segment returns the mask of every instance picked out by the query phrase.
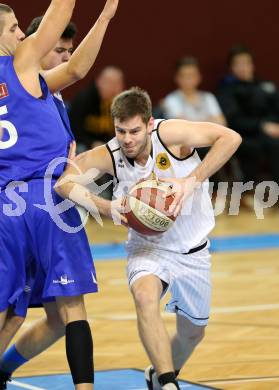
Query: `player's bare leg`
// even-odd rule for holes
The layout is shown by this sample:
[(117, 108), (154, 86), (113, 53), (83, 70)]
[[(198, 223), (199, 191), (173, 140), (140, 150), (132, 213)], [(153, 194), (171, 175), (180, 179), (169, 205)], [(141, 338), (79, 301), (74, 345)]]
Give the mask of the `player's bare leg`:
[(91, 333), (89, 325), (87, 321), (87, 316), (83, 296), (75, 296), (69, 297), (57, 297), (57, 308), (66, 327), (66, 351), (68, 360), (76, 390), (93, 390), (93, 383), (92, 383), (94, 374), (93, 357), (93, 345)]
[(65, 335), (65, 326), (58, 312), (56, 302), (50, 302), (44, 304), (46, 314), (46, 318), (41, 319), (37, 321), (28, 328), (20, 337), (15, 344), (16, 350), (25, 358), (29, 360), (36, 356), (48, 348), (53, 344), (60, 338)]
[(21, 326), (25, 319), (24, 317), (16, 316), (11, 308), (6, 311), (5, 320), (4, 324), (0, 332), (0, 356), (3, 356), (2, 355), (8, 346), (10, 342), (18, 330)]
[(152, 364), (156, 370), (158, 376), (164, 373), (174, 371), (172, 360), (171, 345), (169, 337), (160, 314), (160, 297), (162, 293), (162, 284), (160, 279), (153, 275), (148, 275), (140, 278), (133, 283), (131, 288), (136, 307), (138, 326), (139, 335)]
[(186, 318), (177, 314), (176, 321), (177, 333), (173, 337), (171, 342), (172, 346), (172, 352), (174, 368), (177, 371), (181, 369), (184, 364), (188, 359), (191, 355), (197, 345), (200, 343), (204, 336), (205, 328), (204, 326), (198, 326), (194, 324)]
[(1, 312), (0, 313), (0, 329), (1, 331), (4, 326), (7, 315), (8, 309), (5, 310)]

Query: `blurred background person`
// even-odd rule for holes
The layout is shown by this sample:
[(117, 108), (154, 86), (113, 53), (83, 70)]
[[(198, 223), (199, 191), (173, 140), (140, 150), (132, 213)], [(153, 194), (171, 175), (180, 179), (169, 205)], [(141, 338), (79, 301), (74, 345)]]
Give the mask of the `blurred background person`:
[[(207, 121), (226, 126), (226, 121), (218, 102), (214, 95), (210, 92), (200, 90), (199, 87), (202, 81), (202, 77), (198, 61), (195, 57), (189, 57), (191, 56), (179, 59), (176, 64), (174, 79), (178, 88), (166, 96), (160, 104), (160, 109), (155, 112), (156, 116), (160, 115), (167, 119), (170, 118), (184, 119), (192, 121)], [(226, 167), (224, 167), (210, 179), (214, 182), (221, 181), (226, 181), (227, 179)], [(208, 148), (199, 148), (198, 152), (201, 158), (204, 158), (208, 151)]]
[(218, 95), (219, 102), (228, 121), (229, 126), (240, 133), (243, 139), (242, 145), (237, 153), (241, 166), (244, 181), (255, 181), (262, 180), (263, 174), (263, 162), (268, 165), (268, 171), (273, 181), (279, 182), (279, 93), (277, 87), (273, 82), (258, 79), (255, 75), (255, 65), (254, 58), (250, 50), (243, 46), (236, 46), (231, 49), (228, 57), (229, 73), (223, 80)]
[(108, 66), (103, 69), (95, 81), (90, 84), (87, 88), (78, 93), (71, 103), (69, 113), (72, 128), (77, 140), (79, 151), (84, 151), (105, 143), (111, 139), (114, 135), (114, 128), (111, 117), (110, 108), (113, 98), (124, 90), (125, 84), (123, 71), (119, 68), (115, 66)]
[(217, 123), (222, 125), (226, 125), (226, 121), (216, 98), (212, 93), (199, 90), (202, 79), (200, 68), (197, 59), (193, 57), (183, 57), (176, 63), (175, 78), (175, 82), (178, 88), (166, 96), (162, 103), (162, 108), (165, 118), (177, 118), (186, 119), (192, 121), (208, 121)]
[[(125, 86), (123, 70), (115, 66), (107, 66), (101, 71), (96, 80), (91, 83), (87, 88), (78, 93), (71, 103), (69, 111), (69, 115), (72, 129), (75, 135), (77, 142), (77, 152), (79, 153), (103, 144), (107, 142), (114, 137), (115, 132), (110, 110), (110, 108), (113, 98), (124, 90)], [(96, 180), (96, 184), (100, 186), (108, 184), (113, 178), (107, 174)], [(111, 199), (112, 195), (112, 183), (99, 195), (107, 199)]]

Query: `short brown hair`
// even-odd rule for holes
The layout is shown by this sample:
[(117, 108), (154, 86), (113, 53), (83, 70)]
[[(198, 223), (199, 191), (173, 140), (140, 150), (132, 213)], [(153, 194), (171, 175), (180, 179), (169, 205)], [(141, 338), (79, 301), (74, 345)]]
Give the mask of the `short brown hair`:
[(122, 122), (126, 120), (134, 117), (138, 115), (140, 116), (145, 124), (147, 124), (152, 116), (152, 105), (150, 97), (148, 93), (138, 87), (134, 87), (121, 93), (117, 96), (114, 99), (111, 106), (111, 112), (113, 119), (117, 118)]
[(254, 63), (254, 56), (252, 52), (247, 46), (240, 44), (233, 46), (230, 50), (227, 59), (227, 63), (230, 67), (231, 66), (234, 60), (237, 56), (245, 54), (251, 57), (251, 58)]
[[(66, 40), (73, 39), (74, 39), (75, 36), (77, 32), (77, 28), (75, 24), (73, 22), (69, 22), (69, 23), (65, 29), (61, 36), (61, 38)], [(32, 20), (25, 33), (25, 34), (27, 37), (36, 32), (38, 29), (42, 21), (43, 17), (44, 16), (39, 16), (37, 17), (36, 17)]]
[(183, 57), (179, 59), (176, 63), (175, 67), (175, 71), (177, 74), (180, 70), (182, 68), (185, 66), (192, 66), (197, 68), (198, 69), (199, 69), (199, 65), (198, 61), (195, 57), (189, 56), (185, 57)]
[(9, 6), (5, 4), (0, 3), (0, 35), (1, 35), (3, 31), (4, 25), (2, 18), (1, 19), (2, 14), (7, 13), (12, 13), (13, 11), (13, 9)]

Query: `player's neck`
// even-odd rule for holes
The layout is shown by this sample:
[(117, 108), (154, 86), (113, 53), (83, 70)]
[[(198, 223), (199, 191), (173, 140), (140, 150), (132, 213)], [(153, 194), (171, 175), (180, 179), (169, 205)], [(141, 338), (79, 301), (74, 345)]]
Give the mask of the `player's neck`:
[(149, 137), (146, 145), (144, 149), (135, 159), (136, 163), (140, 165), (145, 166), (150, 155), (151, 154), (152, 146), (151, 138)]

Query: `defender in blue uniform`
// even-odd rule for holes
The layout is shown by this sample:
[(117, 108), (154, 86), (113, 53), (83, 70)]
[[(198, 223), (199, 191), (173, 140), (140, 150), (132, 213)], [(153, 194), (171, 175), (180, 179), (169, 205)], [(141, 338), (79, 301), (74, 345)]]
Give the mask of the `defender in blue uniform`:
[[(87, 271), (91, 268), (89, 286), (80, 269), (87, 256), (92, 264), (91, 256), (88, 251), (88, 243), (82, 251), (82, 242), (87, 241), (83, 230), (77, 234), (71, 234), (71, 246), (68, 246), (67, 232), (56, 231), (56, 227), (52, 229), (53, 221), (45, 217), (46, 211), (32, 207), (26, 211), (26, 220), (30, 222), (28, 228), (31, 237), (35, 237), (36, 243), (33, 247), (32, 257), (41, 258), (40, 267), (46, 269), (47, 263), (52, 270), (47, 277), (43, 287), (41, 270), (39, 279), (36, 274), (35, 294), (39, 292), (33, 299), (41, 298), (45, 301), (52, 300), (54, 296), (60, 296), (66, 288), (69, 295), (76, 293), (76, 284), (82, 285), (81, 293), (86, 292), (88, 287), (96, 290), (96, 281), (94, 268), (86, 262), (89, 267)], [(109, 21), (114, 15), (118, 5), (118, 0), (107, 0), (105, 7), (98, 20), (75, 52), (68, 64), (63, 64), (50, 71), (42, 73), (53, 93), (60, 90), (85, 76), (93, 64), (100, 48)], [(92, 374), (90, 378), (90, 353), (82, 355), (79, 347), (74, 357), (73, 350), (72, 339), (82, 335), (86, 329), (82, 329), (82, 321), (72, 322), (77, 318), (82, 319), (85, 314), (82, 299), (77, 300), (70, 298), (69, 303), (72, 308), (75, 303), (76, 307), (70, 314), (64, 299), (62, 310), (66, 308), (69, 323), (68, 338), (69, 342), (67, 344), (67, 327), (66, 331), (66, 342), (68, 351), (68, 358), (75, 383), (83, 383), (85, 379), (92, 381)], [(26, 332), (26, 339), (23, 343), (29, 339), (33, 348), (31, 357), (39, 353), (63, 334), (55, 307), (52, 303), (47, 303), (47, 319), (43, 322), (36, 324)], [(65, 143), (65, 135), (67, 146), (73, 138), (69, 123), (68, 117), (59, 93), (52, 96), (58, 110), (64, 126), (59, 142), (59, 148)], [(34, 186), (33, 179), (28, 182), (30, 195), (40, 204), (44, 204), (43, 186), (38, 186), (41, 179), (39, 174)], [(80, 218), (74, 208), (60, 215), (67, 226), (75, 226), (80, 224)], [(69, 272), (65, 273), (66, 268), (61, 260), (62, 248), (66, 253), (72, 252), (74, 247), (74, 252), (69, 256), (81, 261), (72, 262), (72, 274), (77, 274), (76, 279), (72, 278)], [(13, 364), (26, 361), (23, 357), (19, 355), (14, 346), (12, 352), (7, 351), (6, 362), (9, 356)], [(57, 262), (50, 264), (48, 259), (53, 256), (52, 250), (55, 246), (57, 253)], [(62, 201), (52, 190), (52, 197), (55, 204)], [(31, 284), (33, 280), (34, 271), (31, 266), (28, 275)], [(28, 300), (25, 293), (25, 300), (16, 306), (16, 311), (20, 305), (25, 308)], [(55, 170), (54, 181), (64, 165)], [(30, 198), (25, 193), (21, 193), (22, 198), (27, 202)], [(36, 334), (36, 343), (32, 343), (32, 334)], [(0, 387), (5, 384), (0, 375)], [(41, 343), (37, 334), (40, 327)], [(4, 372), (9, 373), (9, 367), (5, 366)], [(90, 349), (90, 339), (85, 346)], [(42, 90), (46, 87), (41, 79)], [(51, 231), (47, 237), (45, 231)], [(42, 97), (50, 96), (44, 93)], [(9, 139), (6, 134), (5, 142)], [(39, 236), (45, 237), (40, 241)], [(57, 306), (61, 307), (61, 300)], [(11, 371), (17, 367), (10, 367)], [(84, 350), (84, 344), (80, 349)], [(5, 364), (5, 358), (1, 363)], [(21, 187), (18, 191), (25, 189)], [(30, 287), (24, 289), (29, 291)], [(31, 292), (34, 294), (34, 287)], [(63, 241), (67, 242), (61, 245)]]
[[(13, 11), (6, 5), (0, 5), (1, 19), (3, 31), (0, 41), (0, 85), (1, 89), (0, 110), (1, 123), (4, 132), (0, 142), (0, 204), (1, 214), (0, 251), (2, 255), (0, 270), (0, 331), (4, 326), (8, 308), (13, 307), (15, 312), (20, 315), (25, 315), (28, 299), (26, 295), (32, 291), (37, 265), (41, 266), (45, 275), (45, 280), (43, 294), (45, 298), (55, 296), (60, 313), (66, 326), (66, 351), (76, 389), (92, 389), (93, 375), (93, 349), (91, 333), (86, 317), (82, 294), (97, 291), (94, 267), (85, 233), (82, 230), (74, 243), (71, 234), (65, 234), (51, 218), (50, 213), (35, 205), (44, 203), (45, 171), (54, 158), (67, 156), (70, 140), (47, 85), (39, 75), (40, 69), (40, 61), (51, 49), (59, 38), (70, 19), (75, 4), (74, 0), (53, 0), (37, 33), (17, 45), (24, 36), (20, 30)], [(71, 225), (80, 224), (79, 213), (72, 207), (61, 215), (64, 221)], [(58, 176), (64, 170), (64, 164), (60, 164), (55, 170), (53, 176), (48, 179), (55, 204), (60, 202), (59, 197), (55, 196), (52, 188)], [(49, 76), (50, 85), (70, 83), (68, 74), (62, 69), (66, 76), (62, 79), (56, 75)], [(75, 342), (76, 338), (80, 340), (79, 346)]]

